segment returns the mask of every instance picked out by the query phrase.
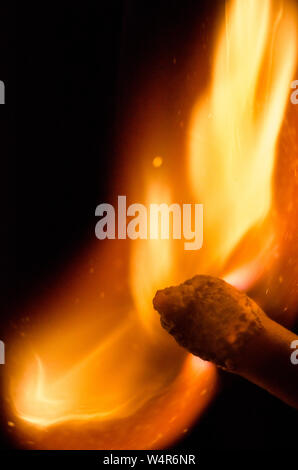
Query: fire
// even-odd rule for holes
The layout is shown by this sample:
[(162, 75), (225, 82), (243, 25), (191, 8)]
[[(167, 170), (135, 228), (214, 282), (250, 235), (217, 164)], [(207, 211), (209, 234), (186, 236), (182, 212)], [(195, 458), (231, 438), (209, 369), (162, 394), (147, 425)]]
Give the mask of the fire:
[[(223, 265), (234, 248), (252, 227), (261, 226), (268, 215), (272, 201), (272, 179), (278, 138), (284, 116), (289, 94), (289, 84), (294, 73), (297, 53), (296, 36), (297, 25), (294, 13), (287, 2), (260, 1), (236, 1), (227, 5), (225, 22), (219, 34), (209, 92), (198, 101), (193, 112), (190, 143), (189, 173), (195, 197), (203, 199), (205, 207), (205, 236), (213, 246), (207, 259), (217, 265)], [(267, 241), (262, 239), (263, 247)]]
[[(159, 240), (153, 240), (139, 241), (132, 251), (131, 262), (131, 283), (135, 306), (146, 329), (150, 330), (154, 326), (159, 335), (163, 331), (159, 328), (158, 319), (152, 308), (152, 300), (157, 289), (164, 287), (173, 280), (171, 275), (174, 271), (174, 253), (172, 240)], [(162, 202), (169, 204), (172, 202), (170, 191), (167, 187), (152, 182), (149, 186), (147, 194), (147, 203)], [(146, 275), (149, 271), (150, 275)]]
[[(189, 200), (204, 204), (204, 248), (194, 254), (186, 253), (180, 240), (109, 240), (103, 243), (103, 248), (92, 247), (61, 281), (52, 297), (32, 307), (32, 318), (37, 318), (35, 327), (27, 333), (29, 347), (21, 352), (16, 346), (16, 363), (8, 367), (8, 394), (19, 432), (35, 448), (85, 449), (94, 448), (156, 448), (168, 445), (180, 436), (204, 409), (213, 396), (216, 388), (216, 374), (213, 366), (184, 353), (160, 327), (158, 316), (152, 307), (152, 299), (157, 289), (182, 281), (198, 272), (229, 276), (235, 284), (249, 285), (260, 275), (262, 263), (269, 260), (269, 249), (275, 228), (270, 219), (273, 188), (272, 179), (280, 130), (284, 118), (296, 61), (297, 47), (296, 41), (297, 15), (290, 2), (273, 2), (269, 0), (236, 0), (227, 4), (225, 18), (218, 33), (210, 85), (195, 105), (190, 121), (187, 158), (176, 162), (182, 172), (167, 167), (166, 159), (152, 156), (147, 168), (143, 160), (145, 184), (140, 188), (134, 187), (135, 200), (151, 203), (168, 203)], [(237, 250), (238, 243), (245, 243), (245, 255)]]

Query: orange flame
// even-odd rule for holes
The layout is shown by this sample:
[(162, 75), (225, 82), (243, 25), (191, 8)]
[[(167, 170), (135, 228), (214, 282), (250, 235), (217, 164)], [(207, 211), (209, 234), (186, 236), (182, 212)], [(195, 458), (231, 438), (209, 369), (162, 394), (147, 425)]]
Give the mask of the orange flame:
[[(297, 27), (296, 16), (289, 3), (266, 0), (261, 2), (253, 1), (244, 2), (236, 1), (227, 5), (225, 22), (219, 36), (209, 92), (198, 101), (193, 112), (191, 129), (189, 173), (194, 193), (197, 198), (203, 198), (205, 207), (205, 235), (212, 247), (208, 253), (208, 260), (221, 265), (226, 261), (231, 252), (249, 230), (257, 225), (261, 225), (268, 215), (272, 201), (272, 177), (276, 153), (277, 141), (288, 102), (289, 88), (295, 69), (297, 50), (296, 35)], [(263, 236), (262, 241), (263, 246), (267, 243)]]
[[(289, 1), (276, 3), (267, 0), (234, 0), (228, 4), (225, 19), (219, 31), (210, 86), (194, 107), (190, 125), (187, 160), (181, 167), (189, 170), (185, 187), (175, 169), (172, 174), (161, 156), (149, 169), (145, 167), (146, 183), (143, 190), (135, 190), (138, 201), (144, 200), (148, 203), (168, 203), (189, 200), (204, 204), (204, 248), (199, 252), (191, 254), (183, 251), (183, 242), (175, 240), (137, 240), (130, 242), (130, 250), (125, 249), (128, 241), (107, 241), (99, 254), (97, 246), (62, 280), (53, 297), (35, 307), (36, 315), (42, 310), (43, 323), (30, 332), (31, 347), (19, 354), (22, 360), (9, 368), (9, 396), (21, 433), (32, 447), (69, 449), (74, 448), (156, 448), (168, 445), (183, 433), (213, 397), (216, 386), (216, 375), (213, 366), (185, 354), (160, 327), (157, 314), (152, 310), (152, 298), (156, 290), (170, 284), (180, 282), (198, 272), (230, 276), (234, 283), (251, 283), (261, 274), (260, 266), (268, 256), (268, 248), (275, 229), (268, 223), (272, 198), (272, 181), (277, 141), (284, 116), (295, 66), (297, 50), (296, 38), (297, 16)], [(252, 230), (258, 230), (265, 220), (269, 228), (257, 243), (240, 255), (235, 248)]]

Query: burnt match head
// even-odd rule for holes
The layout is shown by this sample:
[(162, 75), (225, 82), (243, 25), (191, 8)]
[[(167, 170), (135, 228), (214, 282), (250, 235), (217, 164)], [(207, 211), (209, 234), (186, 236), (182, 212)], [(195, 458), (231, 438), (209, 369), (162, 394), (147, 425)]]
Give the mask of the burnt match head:
[(182, 346), (194, 354), (206, 360), (211, 361), (220, 366), (231, 370), (237, 368), (240, 354), (245, 353), (245, 345), (255, 337), (262, 327), (261, 319), (265, 314), (254, 301), (221, 279), (204, 275), (199, 275), (178, 286), (167, 288), (157, 292), (153, 301), (154, 308), (160, 313), (161, 324), (176, 340)]

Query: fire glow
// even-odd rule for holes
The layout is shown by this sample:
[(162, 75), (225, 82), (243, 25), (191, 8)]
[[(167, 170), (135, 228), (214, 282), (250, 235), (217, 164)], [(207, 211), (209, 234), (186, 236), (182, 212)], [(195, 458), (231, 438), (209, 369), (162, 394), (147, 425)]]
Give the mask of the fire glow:
[[(12, 415), (22, 440), (28, 447), (50, 449), (147, 449), (164, 447), (179, 438), (207, 406), (216, 391), (216, 372), (212, 365), (184, 353), (160, 327), (158, 315), (152, 309), (152, 299), (157, 289), (181, 282), (197, 273), (217, 275), (245, 288), (251, 286), (262, 276), (264, 267), (272, 262), (272, 246), (277, 236), (277, 227), (271, 216), (273, 196), (273, 174), (277, 152), (278, 139), (289, 99), (291, 82), (295, 71), (297, 50), (297, 13), (291, 3), (266, 0), (236, 0), (227, 4), (226, 14), (217, 33), (210, 84), (195, 104), (190, 120), (186, 152), (171, 171), (167, 164), (146, 166), (145, 158), (138, 165), (143, 169), (144, 183), (139, 187), (130, 183), (126, 192), (132, 199), (145, 202), (145, 206), (190, 199), (204, 204), (204, 247), (199, 252), (185, 253), (182, 240), (104, 240), (102, 248), (95, 242), (57, 286), (57, 290), (32, 308), (32, 321), (38, 317), (36, 324), (27, 334), (29, 346), (16, 355), (17, 363), (7, 366), (7, 391)], [(245, 250), (236, 249), (244, 244)]]

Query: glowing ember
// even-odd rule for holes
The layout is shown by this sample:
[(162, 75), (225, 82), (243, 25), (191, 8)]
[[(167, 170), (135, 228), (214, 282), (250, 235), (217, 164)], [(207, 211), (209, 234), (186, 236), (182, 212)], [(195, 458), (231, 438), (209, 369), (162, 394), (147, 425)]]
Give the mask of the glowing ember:
[[(204, 204), (204, 248), (199, 252), (190, 254), (183, 250), (183, 242), (172, 240), (105, 241), (99, 253), (98, 244), (62, 279), (52, 297), (32, 308), (32, 319), (37, 323), (25, 337), (29, 339), (27, 348), (16, 346), (15, 365), (8, 366), (7, 390), (14, 418), (25, 445), (40, 448), (75, 449), (156, 448), (168, 445), (181, 435), (213, 397), (216, 386), (216, 374), (213, 366), (185, 354), (160, 327), (158, 315), (153, 311), (152, 300), (156, 289), (181, 282), (197, 272), (228, 277), (235, 284), (247, 287), (259, 277), (265, 261), (269, 260), (269, 249), (275, 230), (268, 217), (272, 200), (272, 181), (277, 141), (283, 120), (295, 68), (297, 16), (290, 3), (275, 3), (268, 0), (235, 1), (229, 4), (223, 24), (219, 31), (210, 86), (195, 106), (190, 124), (187, 162), (177, 162), (188, 175), (183, 182), (178, 170), (167, 168), (160, 157), (151, 158), (149, 168), (141, 162), (146, 183), (139, 191), (133, 182), (126, 194), (135, 193), (133, 199), (149, 203), (169, 203), (189, 200)], [(240, 243), (245, 243), (246, 250), (236, 250)]]
[(153, 159), (152, 163), (155, 168), (157, 168), (161, 167), (162, 163), (163, 165), (163, 161), (162, 157), (158, 156), (157, 156)]

